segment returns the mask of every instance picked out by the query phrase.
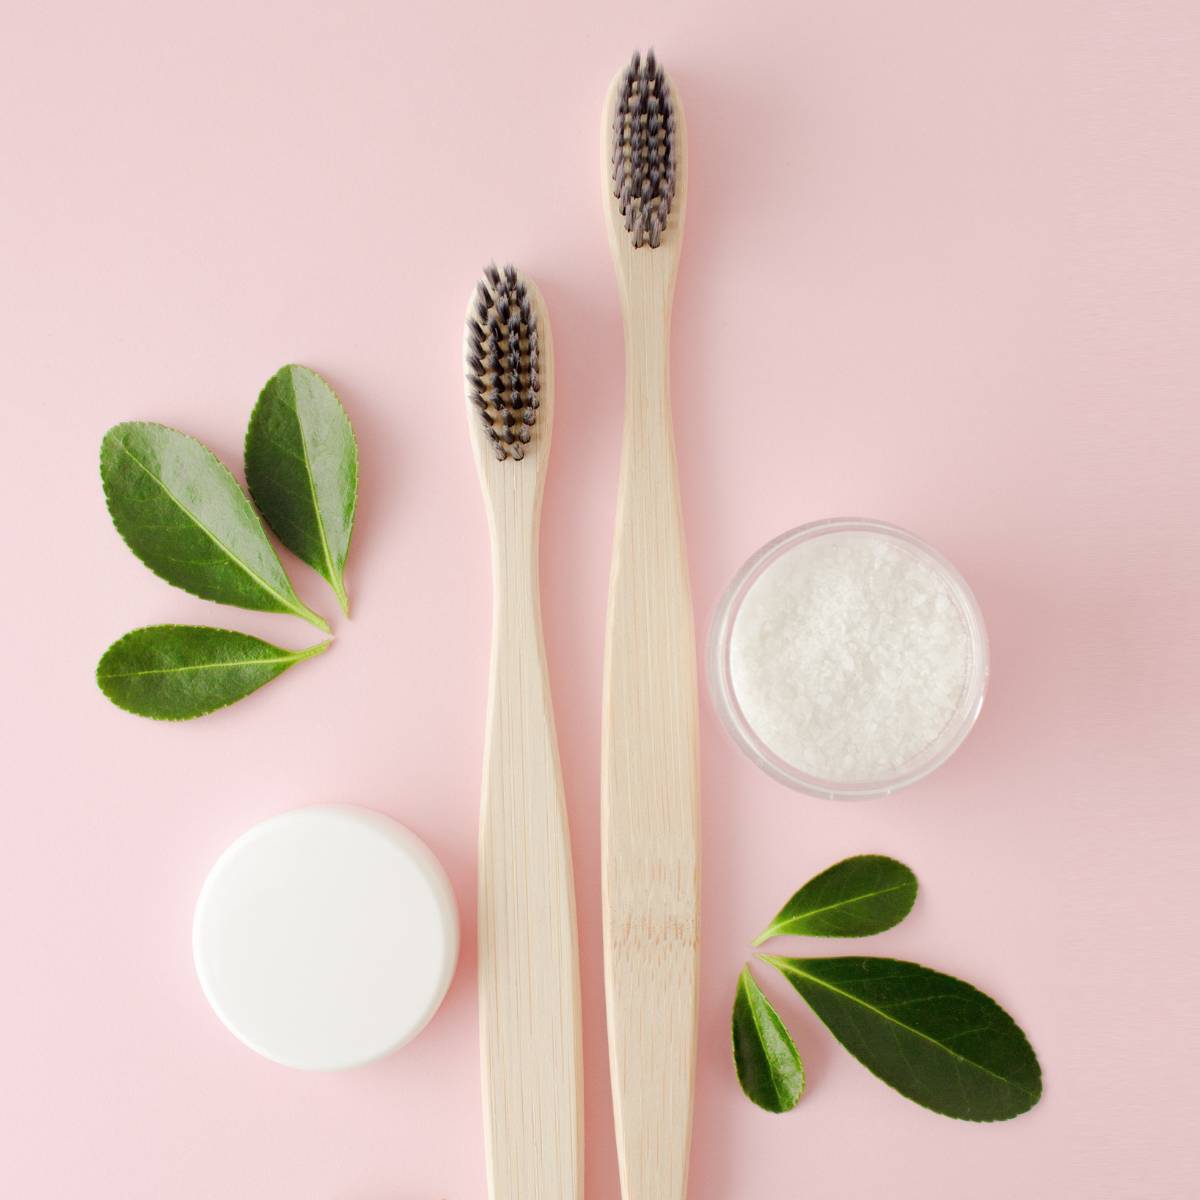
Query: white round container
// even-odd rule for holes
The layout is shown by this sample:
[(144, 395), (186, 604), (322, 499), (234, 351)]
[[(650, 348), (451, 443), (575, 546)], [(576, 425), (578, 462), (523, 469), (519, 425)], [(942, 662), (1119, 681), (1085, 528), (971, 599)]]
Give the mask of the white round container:
[(355, 806), (323, 805), (290, 811), (253, 826), (221, 855), (202, 887), (195, 910), (193, 936), (195, 965), (203, 991), (219, 1018), (245, 1045), (279, 1064), (303, 1069), (329, 1070), (359, 1066), (386, 1055), (414, 1037), (435, 1013), (449, 986), (458, 956), (458, 920), (453, 894), (445, 872), (430, 850), (412, 832), (385, 815)]
[[(812, 795), (833, 799), (860, 798), (887, 795), (924, 777), (946, 761), (970, 731), (982, 707), (988, 674), (988, 646), (982, 615), (970, 588), (950, 563), (917, 536), (883, 522), (860, 519), (831, 519), (804, 525), (779, 536), (756, 552), (736, 575), (719, 604), (709, 633), (708, 674), (711, 694), (719, 716), (736, 743), (764, 770), (789, 786)], [(816, 771), (786, 757), (776, 749), (789, 740), (773, 729), (765, 737), (762, 730), (772, 723), (759, 716), (758, 729), (747, 708), (755, 709), (759, 699), (745, 683), (745, 667), (734, 663), (740, 621), (758, 620), (753, 636), (760, 661), (777, 635), (780, 662), (803, 657), (790, 637), (803, 637), (804, 613), (797, 613), (792, 628), (781, 620), (779, 630), (753, 614), (755, 587), (777, 585), (779, 571), (794, 568), (801, 577), (813, 550), (853, 544), (846, 539), (872, 539), (887, 562), (924, 581), (939, 605), (961, 623), (962, 658), (961, 685), (953, 699), (938, 698), (938, 726), (932, 735), (901, 762), (889, 762), (884, 769), (855, 773)], [(846, 663), (870, 663), (870, 621), (847, 630)], [(879, 621), (881, 648), (895, 652), (897, 640), (903, 642), (904, 619), (895, 619), (889, 631), (886, 620)], [(880, 711), (887, 706), (884, 684), (863, 678), (864, 701)], [(896, 702), (918, 707), (922, 698), (910, 679), (901, 681)], [(838, 581), (835, 566), (826, 570), (820, 586), (854, 590), (855, 579)], [(736, 682), (741, 669), (744, 696), (740, 701)], [(803, 692), (805, 681), (797, 680), (797, 693)], [(822, 732), (836, 734), (827, 721)]]

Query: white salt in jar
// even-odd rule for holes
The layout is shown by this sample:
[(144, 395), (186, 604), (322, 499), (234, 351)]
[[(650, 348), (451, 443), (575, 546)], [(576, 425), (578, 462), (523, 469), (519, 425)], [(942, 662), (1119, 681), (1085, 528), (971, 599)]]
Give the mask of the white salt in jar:
[(718, 713), (737, 743), (770, 774), (798, 790), (831, 799), (886, 795), (923, 777), (945, 761), (966, 737), (982, 706), (988, 670), (987, 640), (980, 610), (966, 582), (942, 556), (914, 535), (884, 522), (838, 518), (800, 526), (764, 546), (738, 572), (718, 607), (709, 639), (709, 682)]

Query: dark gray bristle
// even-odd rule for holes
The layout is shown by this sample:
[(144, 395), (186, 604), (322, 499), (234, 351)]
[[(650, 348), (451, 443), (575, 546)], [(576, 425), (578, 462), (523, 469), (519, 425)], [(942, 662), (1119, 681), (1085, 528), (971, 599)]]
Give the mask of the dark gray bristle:
[(536, 313), (527, 286), (511, 264), (499, 269), (493, 263), (485, 269), (467, 325), (466, 371), (469, 393), (497, 459), (523, 460), (537, 420), (541, 390), (540, 336)]
[(658, 247), (666, 230), (676, 187), (676, 158), (675, 115), (670, 91), (662, 69), (651, 48), (643, 61), (636, 51), (624, 76), (614, 112), (612, 136), (612, 192), (635, 247)]

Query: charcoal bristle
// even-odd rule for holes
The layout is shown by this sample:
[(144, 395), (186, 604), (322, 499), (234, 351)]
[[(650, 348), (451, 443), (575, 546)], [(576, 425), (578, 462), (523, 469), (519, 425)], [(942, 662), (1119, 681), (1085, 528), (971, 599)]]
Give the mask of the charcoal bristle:
[(466, 372), (471, 402), (476, 406), (486, 435), (499, 461), (524, 459), (524, 445), (531, 443), (540, 405), (541, 372), (539, 319), (527, 286), (512, 264), (500, 268), (490, 263), (479, 283), (473, 310), (467, 322)]
[(676, 128), (674, 106), (665, 75), (651, 48), (643, 61), (636, 51), (623, 77), (615, 107), (612, 137), (612, 190), (635, 248), (659, 246), (669, 225), (670, 210), (676, 193)]

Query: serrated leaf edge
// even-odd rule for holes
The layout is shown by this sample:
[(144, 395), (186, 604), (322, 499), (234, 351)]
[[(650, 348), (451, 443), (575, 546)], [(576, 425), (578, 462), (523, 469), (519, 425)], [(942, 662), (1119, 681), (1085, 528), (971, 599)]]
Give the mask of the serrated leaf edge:
[[(212, 714), (248, 698), (272, 682), (297, 663), (321, 654), (333, 644), (334, 639), (330, 638), (304, 650), (291, 652), (243, 631), (225, 629), (221, 627), (192, 625), (177, 623), (161, 623), (156, 625), (142, 626), (128, 631), (108, 646), (102, 654), (94, 671), (97, 687), (109, 702), (122, 711), (139, 718), (168, 723), (179, 723), (193, 720)], [(197, 629), (209, 632), (234, 633), (253, 638), (263, 644), (280, 651), (286, 656), (284, 660), (253, 660), (257, 664), (287, 661), (287, 666), (276, 676), (243, 695), (224, 702), (193, 716), (170, 717), (144, 713), (128, 707), (113, 696), (105, 686), (100, 671), (100, 666), (106, 656), (127, 640), (149, 629)], [(239, 664), (221, 664), (207, 664), (214, 667)]]
[[(1013, 1024), (1028, 1048), (1037, 1070), (1037, 1088), (1032, 1092), (966, 1057), (955, 1053), (943, 1044), (891, 1017), (875, 1007), (802, 971), (798, 972), (818, 985), (835, 992), (875, 1012), (882, 1018), (927, 1041), (963, 1062), (990, 1075), (1009, 1086), (1031, 1097), (1029, 1107), (1010, 1117), (970, 1117), (948, 1112), (913, 1099), (877, 1074), (871, 1066), (842, 1042), (811, 1005), (809, 1007), (838, 1043), (875, 1078), (909, 1102), (945, 1117), (977, 1124), (991, 1124), (1013, 1119), (1035, 1106), (1042, 1096), (1042, 1074), (1040, 1061), (1024, 1030), (997, 1001), (967, 981), (935, 968), (926, 967), (918, 963), (906, 963), (938, 974), (973, 991), (1001, 1013)], [(794, 961), (778, 956), (759, 954), (755, 957), (774, 967), (788, 979), (788, 972), (780, 963)], [(878, 962), (905, 962), (906, 960), (878, 958)], [(793, 985), (793, 989), (807, 1005), (807, 999)]]
[[(775, 919), (752, 941), (751, 946), (756, 948), (774, 937), (785, 936), (825, 937), (854, 939), (876, 935), (896, 927), (910, 914), (915, 904), (919, 890), (919, 882), (911, 868), (899, 860), (887, 855), (871, 854), (851, 855), (833, 864), (801, 885), (778, 910), (782, 912), (801, 891), (816, 879), (838, 866), (858, 860), (872, 858), (885, 859), (903, 868), (912, 876), (912, 882), (867, 893), (808, 911), (778, 925)], [(869, 933), (849, 933), (827, 934), (808, 931), (792, 932), (787, 925), (814, 915), (863, 900), (907, 889), (910, 885), (913, 891), (912, 900), (903, 914), (892, 924)]]
[[(739, 975), (737, 987), (739, 993), (745, 992), (752, 1020), (762, 1042), (762, 1028), (748, 989), (745, 985), (748, 981), (753, 986), (768, 1008), (777, 1018), (795, 1055), (800, 1073), (800, 1088), (795, 1098), (787, 1106), (774, 1109), (767, 1109), (751, 1097), (741, 1085), (741, 1079), (737, 1069), (736, 1043), (733, 1037), (733, 1018), (731, 1013), (731, 1047), (733, 1051), (735, 1070), (743, 1094), (764, 1111), (778, 1115), (795, 1110), (807, 1087), (807, 1075), (802, 1058), (790, 1031), (751, 972), (748, 962)], [(772, 1075), (772, 1084), (776, 1097), (782, 1100), (776, 1085)], [(735, 994), (735, 1010), (737, 997)]]
[[(101, 438), (100, 477), (107, 511), (114, 529), (135, 558), (156, 576), (169, 585), (205, 601), (240, 608), (246, 611), (272, 612), (266, 609), (250, 609), (243, 605), (231, 604), (205, 596), (189, 587), (170, 580), (138, 553), (133, 547), (117, 523), (112, 510), (112, 501), (108, 486), (103, 474), (103, 444), (114, 431), (128, 426), (153, 426), (189, 439), (201, 447), (229, 477), (240, 492), (242, 487), (230, 470), (210, 448), (197, 438), (177, 428), (160, 422), (142, 421), (125, 421), (110, 427)], [(302, 618), (326, 633), (331, 633), (331, 628), (326, 620), (302, 602), (296, 594), (288, 577), (288, 584), (295, 602), (295, 606), (288, 605), (285, 599), (281, 597), (286, 607), (280, 615), (290, 614)], [(259, 577), (243, 566), (243, 570), (262, 585), (267, 591), (278, 597), (278, 593)], [(214, 536), (213, 541), (229, 553), (231, 558), (241, 566), (240, 561), (220, 542)], [(212, 534), (193, 517), (191, 519), (212, 538)], [(287, 579), (286, 570), (280, 562), (281, 569)], [(182, 512), (188, 512), (180, 506)], [(258, 515), (256, 506), (253, 510)]]
[[(289, 552), (324, 578), (334, 592), (344, 615), (349, 616), (349, 599), (344, 580), (345, 560), (339, 566), (333, 562), (319, 505), (317, 501), (305, 440), (301, 437), (305, 450), (304, 464), (326, 564), (331, 574), (327, 575), (302, 559), (289, 547), (259, 505), (247, 471), (247, 487), (256, 509), (264, 521)], [(345, 407), (336, 391), (325, 377), (314, 369), (298, 363), (288, 363), (275, 372), (262, 388), (251, 412), (243, 442), (243, 462), (247, 461), (251, 430), (268, 386), (281, 372), (296, 370), (306, 371), (317, 377), (333, 397), (349, 433), (354, 451), (354, 491), (352, 495), (350, 529), (347, 537), (346, 552), (347, 560), (353, 540), (359, 487), (359, 451), (356, 433)], [(299, 415), (296, 411), (297, 424), (300, 428)]]

